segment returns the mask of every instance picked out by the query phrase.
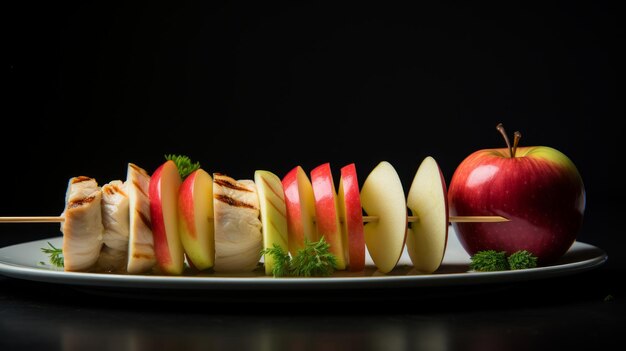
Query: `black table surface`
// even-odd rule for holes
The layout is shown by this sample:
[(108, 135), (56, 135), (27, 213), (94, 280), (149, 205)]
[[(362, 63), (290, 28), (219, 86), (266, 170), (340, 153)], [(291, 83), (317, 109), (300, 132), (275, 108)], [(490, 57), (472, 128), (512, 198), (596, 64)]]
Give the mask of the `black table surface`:
[[(626, 341), (626, 303), (624, 299), (624, 267), (619, 259), (611, 260), (611, 250), (607, 248), (609, 259), (603, 266), (585, 272), (554, 278), (502, 284), (429, 288), (380, 289), (282, 292), (234, 291), (208, 292), (160, 292), (117, 295), (115, 291), (98, 290), (0, 277), (0, 350), (110, 350), (194, 349), (331, 350), (357, 349), (370, 350), (407, 350), (416, 349), (439, 350), (468, 349), (472, 350), (581, 349), (616, 349), (612, 345)], [(15, 237), (0, 239), (0, 248), (18, 241)], [(35, 235), (23, 234), (19, 242), (39, 238)]]

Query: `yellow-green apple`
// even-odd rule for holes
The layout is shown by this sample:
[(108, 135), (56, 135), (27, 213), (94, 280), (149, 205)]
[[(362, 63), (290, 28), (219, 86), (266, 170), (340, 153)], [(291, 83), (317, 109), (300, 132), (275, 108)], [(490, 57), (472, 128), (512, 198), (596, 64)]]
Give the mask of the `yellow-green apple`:
[(419, 271), (425, 273), (432, 273), (438, 269), (444, 257), (447, 242), (449, 222), (446, 183), (439, 166), (433, 157), (428, 156), (421, 163), (416, 173), (408, 193), (407, 205), (412, 215), (417, 217), (416, 221), (410, 223), (407, 232), (406, 246), (413, 265)]
[(460, 242), (471, 256), (478, 251), (490, 249), (500, 251), (505, 251), (510, 254), (518, 250), (526, 250), (538, 257), (538, 264), (543, 265), (552, 263), (559, 259), (572, 245), (581, 229), (585, 206), (585, 191), (582, 179), (573, 162), (560, 151), (547, 146), (517, 147), (521, 134), (517, 133), (512, 147), (503, 127), (499, 124), (498, 129), (506, 141), (507, 148), (485, 149), (472, 153), (459, 164), (452, 177), (448, 196), (451, 215), (458, 216), (483, 215), (496, 215), (508, 218), (510, 222), (494, 223), (453, 223)]
[(319, 240), (315, 222), (315, 208), (313, 191), (311, 182), (301, 166), (296, 166), (283, 177), (282, 182), (286, 207), (288, 230), (288, 240), (289, 252), (293, 255), (297, 254), (297, 250), (304, 248), (304, 239), (314, 242)]
[(366, 223), (364, 227), (364, 236), (368, 251), (378, 270), (384, 273), (390, 272), (396, 265), (404, 249), (407, 229), (407, 205), (401, 181), (394, 167), (388, 162), (382, 161), (372, 170), (366, 179), (361, 190), (361, 202), (364, 210), (368, 216), (376, 216), (377, 220)]
[[(264, 246), (265, 249), (271, 248), (277, 245), (287, 252), (288, 248), (288, 234), (287, 217), (283, 186), (279, 177), (272, 172), (261, 170), (257, 170), (254, 175), (254, 179), (257, 189), (259, 200)], [(270, 255), (266, 254), (264, 258), (265, 273), (271, 276), (274, 266), (274, 258)]]
[(330, 246), (330, 252), (336, 256), (337, 270), (344, 270), (346, 267), (346, 263), (343, 237), (339, 218), (337, 202), (337, 197), (329, 162), (318, 166), (311, 171), (311, 179), (315, 203), (315, 217), (318, 234), (326, 240)]
[(213, 210), (213, 184), (212, 177), (205, 171), (201, 169), (200, 168), (188, 175), (180, 187), (178, 197), (179, 233), (183, 248), (191, 266), (198, 270), (205, 270), (212, 267), (214, 263), (215, 253), (214, 241)]
[(338, 195), (338, 201), (339, 215), (341, 220), (344, 240), (347, 245), (343, 248), (347, 251), (346, 255), (348, 267), (350, 271), (360, 271), (364, 269), (365, 265), (365, 252), (364, 229), (358, 179), (354, 162), (341, 168), (341, 174)]
[(150, 210), (154, 242), (155, 254), (159, 268), (165, 274), (177, 275), (183, 272), (184, 253), (178, 230), (178, 199), (179, 189), (182, 182), (176, 165), (173, 161), (169, 160), (159, 166), (150, 179), (149, 190)]

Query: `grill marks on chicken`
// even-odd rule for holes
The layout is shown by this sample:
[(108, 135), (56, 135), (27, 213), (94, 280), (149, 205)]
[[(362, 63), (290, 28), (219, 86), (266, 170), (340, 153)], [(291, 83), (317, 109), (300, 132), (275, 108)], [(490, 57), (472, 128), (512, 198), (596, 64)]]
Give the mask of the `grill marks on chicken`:
[(64, 266), (66, 271), (84, 271), (89, 269), (97, 262), (103, 243), (104, 226), (102, 220), (102, 211), (101, 207), (102, 193), (95, 179), (83, 176), (70, 178), (66, 196), (66, 206), (62, 215), (65, 219), (61, 226), (61, 230), (64, 236), (63, 244)]
[(126, 271), (129, 239), (129, 199), (126, 190), (126, 184), (119, 180), (115, 180), (107, 184), (102, 187), (102, 220), (104, 228), (104, 233), (103, 240), (104, 244), (97, 264), (100, 269), (107, 271)]
[(241, 180), (237, 181), (225, 175), (215, 173), (214, 178), (214, 209), (215, 241), (215, 259), (214, 268), (215, 272), (251, 271), (255, 269), (259, 261), (262, 244), (261, 222), (259, 218), (260, 210), (259, 202), (255, 183), (251, 180)]
[(150, 216), (150, 205), (148, 195), (148, 190), (150, 181), (150, 177), (145, 170), (129, 162), (128, 168), (126, 185), (128, 183), (129, 205), (129, 219), (130, 223), (129, 230), (128, 256), (127, 271), (132, 274), (139, 274), (150, 270), (156, 265), (156, 260)]
[[(150, 214), (149, 188), (150, 175), (143, 169), (129, 162), (126, 181), (115, 180), (100, 188), (95, 179), (83, 176), (75, 177), (70, 179), (66, 195), (66, 204), (63, 214), (65, 220), (61, 227), (64, 236), (63, 249), (66, 271), (100, 271), (120, 273), (141, 274), (153, 270), (157, 265)], [(215, 248), (215, 259), (213, 269), (217, 272), (250, 272), (257, 268), (263, 247), (262, 224), (260, 218), (260, 206), (256, 185), (253, 180), (236, 180), (223, 174), (215, 173), (213, 179), (213, 217)]]

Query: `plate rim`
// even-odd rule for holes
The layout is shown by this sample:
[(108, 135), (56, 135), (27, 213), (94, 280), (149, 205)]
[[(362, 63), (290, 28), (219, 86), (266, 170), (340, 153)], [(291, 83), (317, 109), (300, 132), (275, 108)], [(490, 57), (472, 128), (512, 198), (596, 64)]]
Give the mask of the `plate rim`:
[[(504, 283), (541, 279), (576, 274), (596, 268), (604, 264), (609, 259), (605, 251), (591, 244), (575, 241), (565, 257), (573, 250), (592, 250), (596, 254), (585, 259), (542, 267), (524, 270), (489, 272), (474, 272), (427, 274), (393, 275), (346, 277), (275, 278), (270, 276), (266, 277), (230, 277), (139, 275), (128, 275), (78, 272), (70, 272), (25, 266), (4, 260), (1, 254), (30, 246), (45, 245), (47, 241), (62, 240), (61, 236), (15, 244), (0, 248), (0, 275), (18, 279), (58, 284), (88, 287), (127, 289), (232, 290), (251, 289), (255, 290), (282, 289), (337, 289), (427, 287)], [(405, 250), (403, 257), (407, 255)]]

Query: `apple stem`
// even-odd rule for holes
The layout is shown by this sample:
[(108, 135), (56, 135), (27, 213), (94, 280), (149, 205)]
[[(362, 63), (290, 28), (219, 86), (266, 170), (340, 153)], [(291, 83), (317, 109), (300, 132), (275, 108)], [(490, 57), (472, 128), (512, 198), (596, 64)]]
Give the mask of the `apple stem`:
[(504, 127), (502, 123), (499, 123), (496, 128), (501, 134), (505, 140), (507, 146), (509, 150), (510, 157), (513, 158), (514, 156), (513, 150), (510, 143), (509, 139), (505, 131)]
[(512, 152), (512, 157), (515, 157), (518, 144), (522, 136), (520, 132), (518, 131), (517, 130), (514, 134), (514, 140)]

